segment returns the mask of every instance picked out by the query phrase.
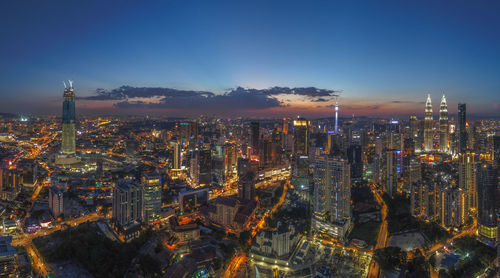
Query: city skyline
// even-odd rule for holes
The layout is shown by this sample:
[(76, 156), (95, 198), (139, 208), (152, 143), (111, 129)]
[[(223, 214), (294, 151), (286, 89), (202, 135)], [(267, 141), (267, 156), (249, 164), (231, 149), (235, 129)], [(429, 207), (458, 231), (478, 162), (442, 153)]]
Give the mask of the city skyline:
[[(410, 5), (389, 1), (364, 5), (331, 3), (307, 4), (293, 1), (249, 4), (216, 2), (212, 4), (198, 2), (182, 5), (178, 2), (161, 3), (155, 2), (145, 5), (122, 3), (118, 6), (90, 1), (84, 5), (62, 2), (49, 4), (31, 2), (2, 4), (2, 21), (12, 27), (1, 30), (6, 39), (0, 48), (0, 56), (5, 66), (0, 69), (0, 95), (3, 99), (0, 110), (10, 112), (56, 114), (63, 80), (74, 78), (77, 96), (89, 98), (102, 90), (111, 91), (128, 85), (137, 88), (172, 88), (180, 90), (208, 91), (221, 96), (240, 86), (244, 88), (266, 89), (274, 87), (312, 87), (340, 92), (340, 116), (360, 115), (377, 116), (423, 114), (421, 102), (429, 91), (438, 103), (438, 95), (447, 94), (450, 115), (456, 114), (457, 102), (468, 102), (470, 115), (499, 117), (500, 113), (499, 84), (496, 77), (500, 74), (500, 69), (496, 64), (500, 42), (498, 32), (499, 21), (494, 12), (498, 4), (491, 2), (449, 5), (423, 2)], [(302, 115), (309, 117), (323, 117), (333, 114), (334, 101), (316, 102), (286, 94), (276, 99), (284, 105), (267, 107), (240, 106), (241, 115), (267, 117)], [(137, 105), (114, 105), (118, 101), (79, 99), (76, 106), (81, 113), (133, 114), (162, 113), (177, 116), (178, 112), (168, 108), (154, 108)], [(183, 109), (184, 114), (213, 114), (214, 106), (204, 109)], [(217, 110), (219, 114), (237, 114), (227, 108)], [(154, 102), (159, 100), (148, 98), (140, 101)]]
[(123, 277), (202, 278), (348, 277), (365, 278), (402, 277), (500, 277), (500, 65), (500, 2), (382, 1), (366, 2), (275, 0), (237, 1), (107, 1), (0, 1), (0, 277), (78, 277), (119, 278)]

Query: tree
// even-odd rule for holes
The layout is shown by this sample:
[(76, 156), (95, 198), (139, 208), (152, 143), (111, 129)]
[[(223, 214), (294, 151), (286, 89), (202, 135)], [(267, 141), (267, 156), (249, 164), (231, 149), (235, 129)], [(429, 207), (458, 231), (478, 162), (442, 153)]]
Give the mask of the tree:
[(402, 251), (400, 247), (388, 247), (384, 248), (375, 250), (374, 259), (380, 264), (381, 268), (385, 270), (389, 270), (394, 268), (398, 268), (406, 262), (406, 252)]

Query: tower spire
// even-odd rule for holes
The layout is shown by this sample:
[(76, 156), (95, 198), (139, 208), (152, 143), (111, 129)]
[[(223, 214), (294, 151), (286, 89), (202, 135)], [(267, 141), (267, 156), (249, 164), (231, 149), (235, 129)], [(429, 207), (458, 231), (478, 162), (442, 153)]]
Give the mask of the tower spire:
[(439, 148), (440, 152), (444, 153), (448, 153), (449, 151), (449, 139), (448, 128), (449, 130), (448, 123), (448, 113), (446, 99), (444, 92), (443, 93), (440, 106), (439, 122), (440, 126), (440, 144)]
[(430, 94), (428, 94), (427, 97), (425, 108), (424, 132), (424, 149), (427, 153), (433, 150), (433, 115), (431, 99)]
[(338, 132), (338, 112), (339, 108), (337, 99), (339, 98), (335, 97), (335, 102), (336, 100), (335, 107), (335, 124), (334, 131), (336, 135)]

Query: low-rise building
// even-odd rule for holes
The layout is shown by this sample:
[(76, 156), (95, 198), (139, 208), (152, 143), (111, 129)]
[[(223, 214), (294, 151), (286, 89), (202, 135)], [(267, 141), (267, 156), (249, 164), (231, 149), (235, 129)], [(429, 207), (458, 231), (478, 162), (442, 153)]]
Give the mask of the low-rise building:
[(291, 253), (299, 238), (298, 233), (292, 225), (282, 224), (278, 221), (278, 226), (276, 230), (272, 231), (262, 231), (256, 236), (254, 241), (252, 245), (252, 252), (256, 252), (262, 255), (269, 256), (275, 256), (279, 258), (286, 257)]

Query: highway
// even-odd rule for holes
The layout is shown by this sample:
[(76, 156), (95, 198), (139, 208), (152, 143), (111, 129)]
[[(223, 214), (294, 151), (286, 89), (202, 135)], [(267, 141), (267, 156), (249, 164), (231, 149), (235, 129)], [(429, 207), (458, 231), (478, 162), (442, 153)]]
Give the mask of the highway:
[[(387, 243), (388, 225), (387, 218), (386, 220), (387, 214), (387, 206), (384, 201), (380, 195), (378, 190), (372, 187), (372, 191), (377, 201), (381, 207), (381, 217), (382, 222), (380, 226), (376, 245), (374, 250), (378, 249), (385, 248)], [(368, 274), (368, 278), (374, 278), (378, 277), (380, 269), (378, 264), (373, 258), (372, 260)]]

